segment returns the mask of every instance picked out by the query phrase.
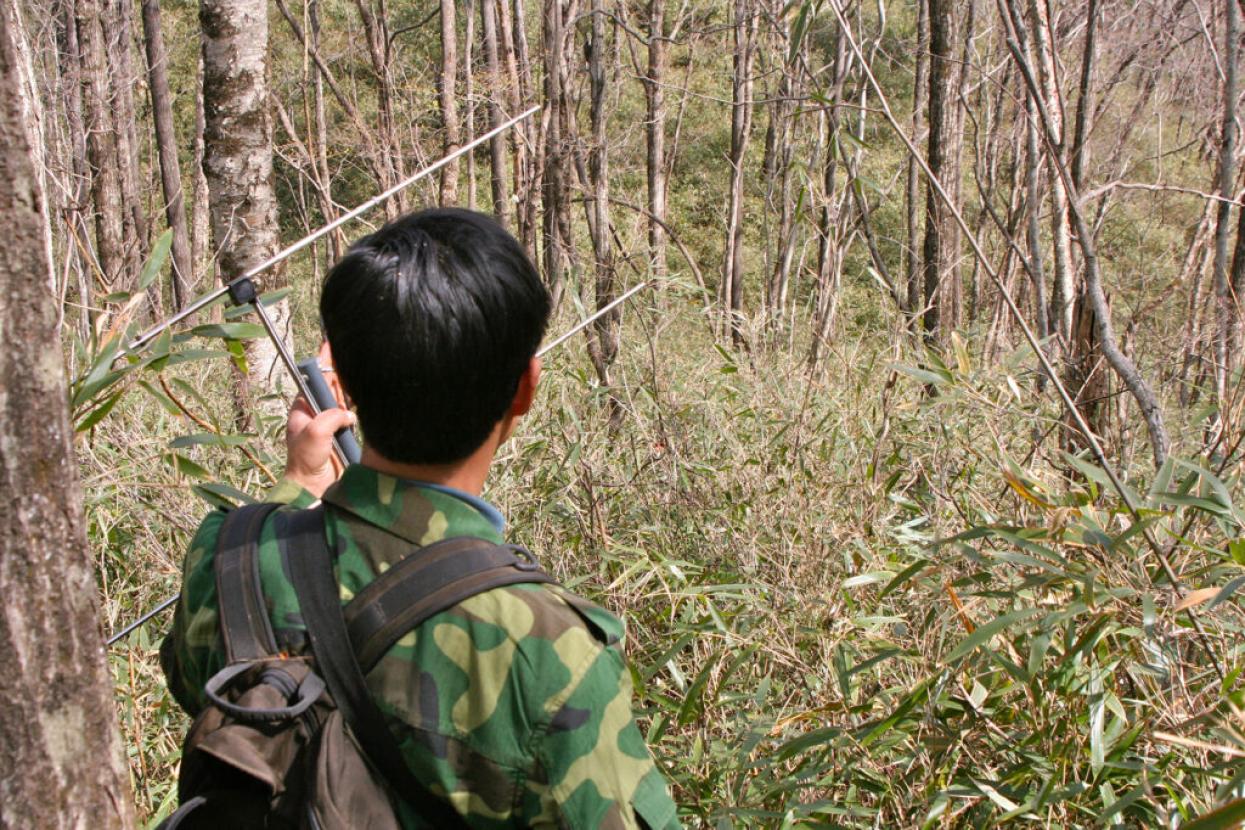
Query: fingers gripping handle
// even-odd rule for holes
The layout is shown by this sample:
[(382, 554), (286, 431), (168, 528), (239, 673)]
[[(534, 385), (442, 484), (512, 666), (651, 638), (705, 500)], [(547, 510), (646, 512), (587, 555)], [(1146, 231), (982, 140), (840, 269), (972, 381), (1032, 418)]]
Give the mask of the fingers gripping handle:
[[(317, 359), (313, 357), (298, 362), (298, 369), (305, 379), (310, 390), (316, 406), (320, 411), (337, 408), (338, 404), (334, 395), (324, 378)], [(344, 427), (335, 433), (334, 439), (344, 458), (348, 464), (360, 463), (361, 451), (354, 434), (349, 427)]]

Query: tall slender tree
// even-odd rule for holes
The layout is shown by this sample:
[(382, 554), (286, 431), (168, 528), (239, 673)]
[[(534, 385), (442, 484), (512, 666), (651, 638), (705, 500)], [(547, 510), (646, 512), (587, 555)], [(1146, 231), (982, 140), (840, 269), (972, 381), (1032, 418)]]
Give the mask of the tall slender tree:
[(753, 80), (752, 70), (758, 19), (757, 9), (747, 0), (734, 0), (732, 29), (734, 42), (732, 86), (730, 163), (730, 179), (727, 213), (727, 230), (720, 296), (730, 336), (736, 347), (744, 343), (743, 317), (744, 247), (744, 214), (746, 169), (744, 159), (751, 131), (754, 104), (752, 100)]
[(148, 83), (165, 206), (166, 220), (173, 233), (171, 249), (173, 270), (172, 288), (175, 307), (180, 307), (188, 301), (195, 282), (190, 242), (181, 177), (168, 72), (168, 60), (163, 38), (159, 0), (142, 0), (141, 6), (148, 74)]
[[(927, 159), (931, 173), (944, 182), (953, 198), (956, 191), (947, 181), (955, 166), (952, 162), (953, 144), (961, 140), (956, 131), (958, 99), (959, 69), (955, 48), (956, 20), (954, 11), (956, 0), (928, 0), (930, 35), (929, 101)], [(943, 335), (944, 314), (952, 293), (950, 282), (958, 277), (959, 230), (949, 209), (930, 186), (927, 190), (926, 219), (922, 261), (924, 292), (924, 329), (926, 338), (937, 339)]]
[[(455, 0), (440, 0), (440, 15), (441, 61), (438, 92), (443, 130), (443, 152), (447, 155), (461, 145), (461, 136), (457, 103), (457, 77), (458, 71), (456, 11)], [(441, 169), (440, 176), (440, 200), (443, 205), (453, 205), (458, 199), (459, 164), (455, 160)]]
[[(482, 40), (489, 82), (489, 93), (487, 97), (487, 108), (490, 130), (499, 127), (505, 120), (502, 107), (505, 83), (503, 77), (499, 47), (499, 28), (497, 8), (497, 0), (477, 0), (480, 8), (482, 27)], [(510, 190), (507, 179), (506, 162), (506, 136), (496, 135), (489, 140), (490, 174), (493, 213), (502, 225), (507, 226), (511, 224)]]
[[(208, 184), (212, 233), (221, 279), (231, 280), (276, 252), (278, 245), (277, 207), (273, 185), (271, 110), (268, 105), (268, 8), (265, 0), (201, 0), (200, 15), (204, 75), (205, 151), (203, 166)], [(248, 385), (252, 390), (266, 389), (270, 382), (282, 382), (276, 347), (266, 338), (247, 341)], [(289, 313), (288, 300), (283, 299), (267, 307), (281, 331), (288, 337)], [(282, 268), (269, 271), (262, 280), (266, 291), (285, 286), (287, 280)], [(248, 411), (250, 391), (244, 391), (241, 411)], [(275, 402), (265, 410), (279, 415), (282, 404)]]

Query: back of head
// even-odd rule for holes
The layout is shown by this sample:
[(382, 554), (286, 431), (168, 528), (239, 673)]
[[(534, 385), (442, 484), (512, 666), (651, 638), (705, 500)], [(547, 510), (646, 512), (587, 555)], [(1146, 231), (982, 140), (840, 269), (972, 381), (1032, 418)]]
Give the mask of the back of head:
[(444, 464), (464, 459), (481, 446), (510, 406), (521, 377), (542, 339), (550, 310), (550, 296), (520, 244), (488, 215), (460, 209), (431, 209), (403, 216), (355, 243), (330, 272), (323, 287), (320, 310), (341, 383), (355, 404), (366, 443), (390, 461), (414, 464)]

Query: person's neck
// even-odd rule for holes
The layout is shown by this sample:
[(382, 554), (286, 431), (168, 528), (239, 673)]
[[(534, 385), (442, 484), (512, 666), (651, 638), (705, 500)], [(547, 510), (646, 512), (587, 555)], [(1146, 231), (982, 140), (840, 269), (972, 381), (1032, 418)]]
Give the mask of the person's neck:
[(360, 463), (364, 466), (381, 473), (402, 479), (432, 483), (459, 490), (480, 497), (497, 446), (493, 436), (467, 458), (447, 464), (405, 464), (387, 459), (374, 450), (365, 446)]

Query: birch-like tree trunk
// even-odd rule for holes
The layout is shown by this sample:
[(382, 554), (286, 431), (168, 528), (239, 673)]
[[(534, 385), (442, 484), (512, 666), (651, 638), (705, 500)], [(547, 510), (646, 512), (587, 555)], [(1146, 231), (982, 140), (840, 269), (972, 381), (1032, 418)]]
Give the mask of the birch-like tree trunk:
[(0, 352), (0, 487), (0, 587), (5, 599), (0, 615), (0, 643), (6, 668), (0, 675), (0, 780), (0, 828), (127, 828), (134, 824), (133, 808), (99, 622), (97, 590), (87, 538), (67, 410), (56, 300), (49, 288), (53, 283), (49, 222), (35, 154), (40, 150), (29, 130), (38, 122), (36, 104), (29, 94), (32, 68), (21, 59), (16, 39), (25, 35), (16, 0), (0, 2), (0, 102), (0, 214), (5, 217), (6, 241), (0, 248), (0, 328), (6, 345)]
[(192, 168), (191, 243), (192, 268), (195, 274), (205, 273), (210, 266), (214, 282), (216, 272), (214, 259), (209, 250), (210, 230), (208, 188), (204, 169), (206, 120), (203, 95), (203, 63), (201, 54), (196, 67), (195, 94), (194, 133), (192, 144)]
[[(457, 102), (457, 76), (458, 70), (456, 12), (455, 0), (440, 0), (440, 32), (442, 56), (439, 78), (439, 99), (443, 128), (443, 152), (447, 155), (461, 145), (461, 138)], [(455, 205), (458, 197), (459, 162), (455, 160), (441, 169), (440, 176), (440, 201), (443, 206)]]
[(667, 270), (665, 223), (667, 218), (667, 190), (665, 141), (666, 119), (664, 83), (668, 47), (665, 29), (665, 0), (649, 0), (648, 13), (648, 32), (647, 69), (644, 84), (646, 99), (646, 172), (648, 219), (648, 239), (651, 274), (659, 278), (664, 277)]
[[(201, 0), (200, 13), (204, 70), (205, 138), (204, 170), (208, 183), (212, 233), (221, 279), (229, 281), (275, 253), (278, 247), (277, 207), (273, 186), (271, 111), (267, 100), (268, 10), (265, 0)], [(246, 399), (275, 383), (281, 386), (283, 375), (275, 345), (265, 338), (247, 341), (248, 385)], [(266, 307), (288, 342), (289, 308), (287, 299)], [(284, 269), (278, 267), (263, 275), (262, 287), (267, 292), (285, 285)], [(263, 409), (271, 415), (283, 416), (284, 405), (278, 400)]]
[(1050, 15), (1046, 0), (1030, 0), (1030, 12), (1032, 19), (1032, 47), (1035, 55), (1045, 108), (1052, 132), (1048, 139), (1047, 163), (1050, 182), (1051, 228), (1053, 247), (1054, 283), (1051, 306), (1052, 323), (1065, 346), (1072, 341), (1076, 284), (1072, 261), (1067, 187), (1058, 169), (1067, 165), (1067, 156), (1062, 98), (1057, 81), (1055, 62), (1055, 45), (1051, 42)]
[(735, 0), (733, 25), (734, 41), (731, 124), (731, 143), (728, 161), (731, 167), (728, 197), (727, 230), (721, 291), (721, 302), (732, 341), (737, 346), (743, 345), (743, 288), (744, 266), (743, 242), (744, 230), (744, 188), (747, 171), (743, 163), (751, 130), (753, 111), (752, 92), (753, 86), (752, 69), (758, 12), (748, 0)]

